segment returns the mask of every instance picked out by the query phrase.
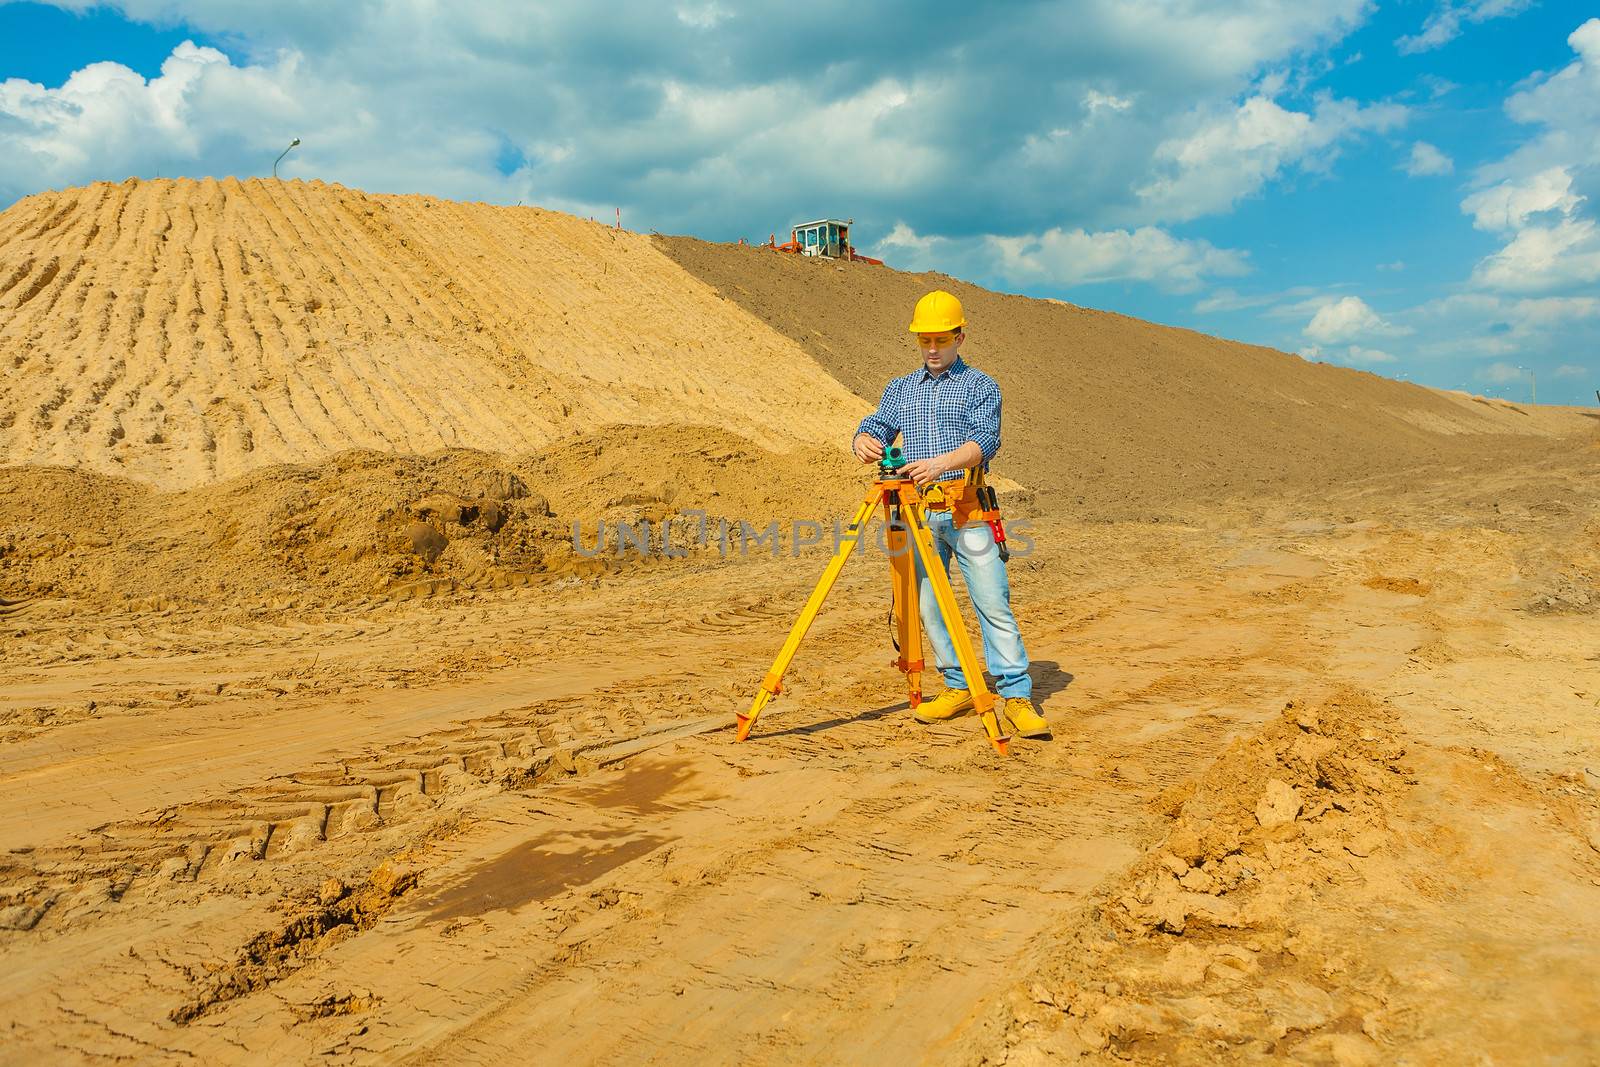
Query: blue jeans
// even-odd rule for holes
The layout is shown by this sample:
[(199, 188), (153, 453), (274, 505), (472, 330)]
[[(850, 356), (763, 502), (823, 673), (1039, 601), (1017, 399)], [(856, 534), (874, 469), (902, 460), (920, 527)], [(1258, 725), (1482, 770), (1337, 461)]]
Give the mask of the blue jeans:
[[(943, 568), (948, 577), (952, 553), (957, 558), (969, 595), (979, 617), (983, 649), (989, 673), (996, 679), (995, 690), (1001, 698), (1031, 698), (1030, 664), (1011, 607), (1007, 572), (987, 523), (977, 519), (958, 530), (949, 511), (928, 511), (928, 525)], [(923, 628), (947, 688), (970, 689), (957, 659), (953, 643), (941, 617), (932, 585), (919, 558), (914, 557), (919, 584), (918, 599)]]

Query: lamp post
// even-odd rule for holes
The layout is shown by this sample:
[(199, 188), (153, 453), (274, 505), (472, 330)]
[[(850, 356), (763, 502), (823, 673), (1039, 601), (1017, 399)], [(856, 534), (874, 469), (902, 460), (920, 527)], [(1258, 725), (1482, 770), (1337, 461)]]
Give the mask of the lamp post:
[(295, 147), (301, 144), (301, 140), (295, 137), (279, 156), (275, 160), (273, 166), (273, 176), (276, 181), (277, 177), (277, 169), (278, 165), (287, 154)]

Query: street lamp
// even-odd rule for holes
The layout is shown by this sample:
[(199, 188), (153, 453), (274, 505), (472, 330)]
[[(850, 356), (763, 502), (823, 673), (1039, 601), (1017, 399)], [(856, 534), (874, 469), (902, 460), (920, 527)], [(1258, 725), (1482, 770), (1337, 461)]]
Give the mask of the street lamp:
[(277, 178), (277, 169), (278, 165), (287, 154), (295, 147), (301, 144), (301, 140), (295, 137), (279, 156), (275, 160), (273, 166), (273, 176), (276, 181)]

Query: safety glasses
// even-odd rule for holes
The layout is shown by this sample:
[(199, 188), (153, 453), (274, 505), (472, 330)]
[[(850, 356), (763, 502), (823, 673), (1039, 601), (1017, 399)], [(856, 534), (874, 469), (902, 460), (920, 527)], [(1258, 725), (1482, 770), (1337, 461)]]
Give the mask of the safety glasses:
[(952, 344), (958, 335), (953, 330), (939, 333), (916, 334), (916, 343), (920, 348), (937, 347), (941, 348)]

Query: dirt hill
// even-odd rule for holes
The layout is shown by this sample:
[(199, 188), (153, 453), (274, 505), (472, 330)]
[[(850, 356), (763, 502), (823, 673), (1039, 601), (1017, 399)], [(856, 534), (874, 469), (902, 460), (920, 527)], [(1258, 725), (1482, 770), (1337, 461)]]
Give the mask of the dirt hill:
[(796, 342), (853, 392), (875, 403), (886, 381), (919, 365), (905, 327), (915, 300), (936, 287), (960, 296), (971, 326), (963, 356), (999, 379), (1005, 394), (1004, 446), (995, 468), (1038, 491), (1044, 504), (1078, 513), (1125, 515), (1160, 513), (1172, 504), (1270, 492), (1314, 490), (1405, 467), (1438, 464), (1477, 470), (1545, 451), (1557, 437), (1592, 434), (1594, 423), (1569, 409), (1535, 408), (1433, 390), (1254, 346), (1073, 305), (992, 292), (941, 274), (912, 274), (874, 266), (775, 254), (768, 250), (673, 237), (658, 243), (687, 270)]
[(229, 180), (130, 181), (37, 194), (0, 215), (0, 464), (63, 464), (178, 489), (238, 475), (275, 463), (312, 461), (352, 447), (404, 454), (458, 447), (518, 454), (609, 425), (711, 425), (780, 452), (845, 436), (864, 406), (796, 347), (685, 273), (641, 236), (539, 209), (448, 202), (420, 196), (373, 196), (333, 184)]
[[(421, 456), (352, 449), (314, 463), (273, 465), (223, 482), (180, 490), (159, 490), (138, 481), (63, 467), (19, 466), (0, 470), (0, 597), (65, 602), (99, 610), (170, 611), (204, 606), (247, 615), (498, 588), (555, 578), (588, 577), (662, 564), (663, 521), (673, 519), (671, 549), (688, 557), (677, 566), (740, 557), (737, 522), (746, 521), (759, 533), (773, 520), (786, 532), (797, 519), (826, 519), (855, 497), (859, 467), (837, 449), (813, 446), (778, 455), (715, 426), (619, 427), (565, 441), (539, 453), (513, 458), (471, 450), (447, 450)], [(733, 528), (733, 548), (725, 548), (717, 531)], [(619, 544), (618, 529), (625, 523), (632, 540)], [(681, 515), (703, 510), (707, 525)]]

